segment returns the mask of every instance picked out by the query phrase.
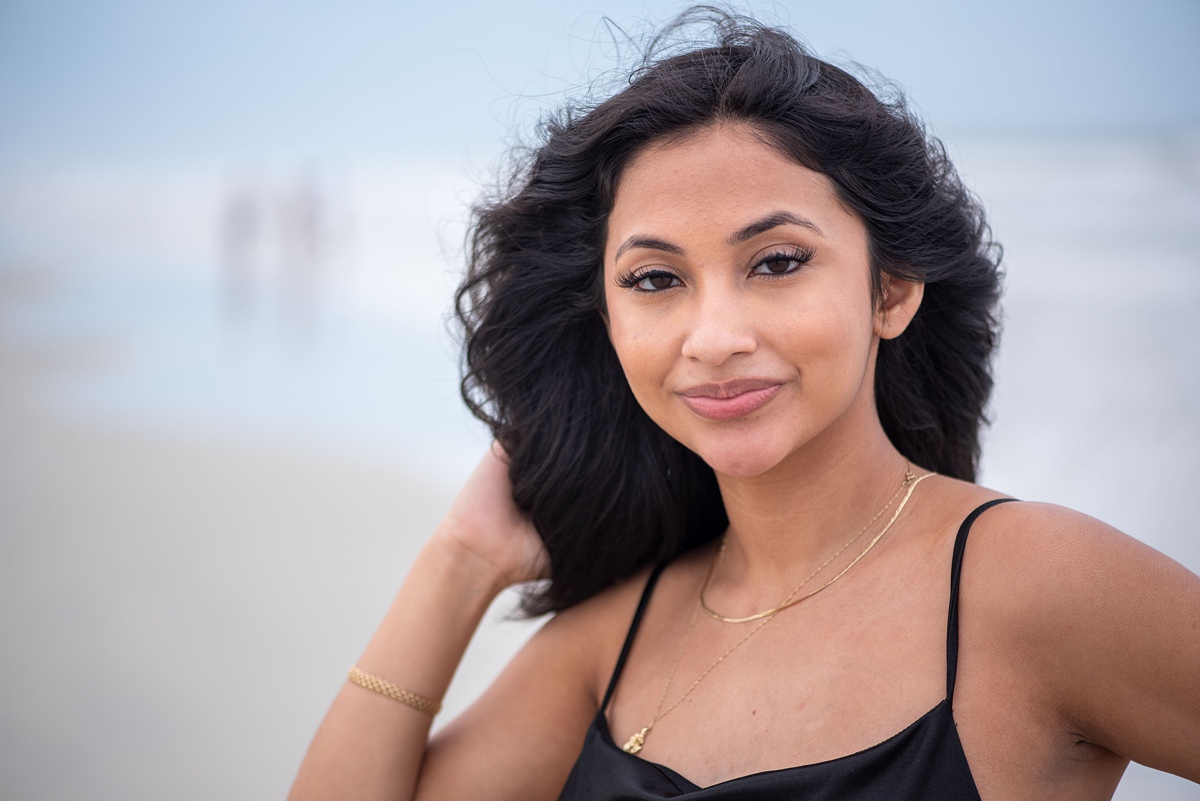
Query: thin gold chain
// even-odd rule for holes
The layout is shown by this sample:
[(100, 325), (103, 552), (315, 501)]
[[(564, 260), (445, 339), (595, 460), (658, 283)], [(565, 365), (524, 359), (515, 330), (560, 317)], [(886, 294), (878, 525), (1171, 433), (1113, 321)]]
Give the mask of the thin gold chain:
[(723, 559), (727, 540), (723, 538), (716, 558), (712, 564), (700, 592), (700, 607), (711, 617), (724, 623), (744, 623), (771, 616), (805, 599), (792, 600), (799, 591), (812, 579), (822, 571), (863, 535), (891, 506), (902, 493), (912, 485), (916, 480), (911, 471), (911, 466), (906, 464), (905, 476), (900, 488), (871, 519), (852, 537), (822, 564), (805, 577), (800, 583), (784, 600), (780, 605), (759, 613), (743, 617), (729, 617), (720, 614), (707, 605), (705, 594), (715, 569)]
[[(703, 603), (700, 599), (695, 607), (683, 640), (676, 654), (654, 716), (649, 724), (631, 736), (621, 749), (631, 754), (636, 754), (642, 749), (645, 739), (656, 723), (680, 705), (718, 665), (774, 619), (778, 612), (795, 605), (825, 589), (842, 577), (877, 544), (897, 520), (919, 483), (936, 473), (929, 473), (914, 478), (910, 471), (906, 471), (906, 478), (901, 490), (908, 489), (896, 510), (885, 526), (853, 560), (835, 576), (819, 588), (796, 599), (792, 600), (805, 584), (826, 565), (811, 574), (786, 598), (783, 604), (768, 614), (757, 616), (762, 619), (744, 636), (728, 649), (702, 672), (698, 678), (666, 710), (662, 708), (673, 680), (684, 650), (693, 630)], [(717, 563), (714, 557), (705, 580), (705, 587)], [(874, 519), (875, 521), (891, 505), (891, 500)]]
[(908, 485), (908, 491), (898, 507), (882, 530), (872, 540), (850, 563), (831, 579), (816, 589), (792, 601), (792, 597), (803, 587), (797, 587), (781, 606), (777, 607), (775, 613), (791, 607), (822, 591), (839, 579), (864, 557), (883, 537), (897, 520), (918, 484), (936, 473), (928, 473), (914, 479)]
[[(664, 686), (657, 705), (655, 716), (651, 725), (667, 713), (661, 711), (665, 702), (668, 691), (671, 685), (680, 661), (695, 625), (698, 615), (699, 607), (694, 607), (685, 635), (676, 653), (666, 682)], [(679, 704), (678, 700), (667, 712)]]

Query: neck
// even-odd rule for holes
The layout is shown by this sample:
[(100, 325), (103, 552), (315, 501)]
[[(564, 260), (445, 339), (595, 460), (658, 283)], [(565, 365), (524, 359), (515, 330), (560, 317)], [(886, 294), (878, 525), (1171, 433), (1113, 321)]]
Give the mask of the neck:
[(730, 523), (722, 564), (714, 577), (713, 591), (742, 599), (734, 602), (737, 606), (757, 604), (767, 609), (792, 590), (800, 579), (825, 561), (870, 523), (869, 536), (886, 521), (887, 514), (872, 522), (872, 518), (892, 499), (903, 484), (907, 462), (877, 425), (859, 436), (856, 443), (812, 442), (766, 474), (747, 479), (717, 475)]

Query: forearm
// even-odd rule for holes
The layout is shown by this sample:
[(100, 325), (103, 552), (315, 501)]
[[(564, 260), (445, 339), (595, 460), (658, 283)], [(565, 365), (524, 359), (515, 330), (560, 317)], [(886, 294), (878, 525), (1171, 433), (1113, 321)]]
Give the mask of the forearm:
[[(364, 670), (429, 699), (441, 699), (474, 631), (502, 584), (487, 566), (436, 536), (419, 554), (392, 605), (357, 664)], [(304, 799), (410, 799), (414, 796), (432, 718), (395, 700), (347, 682), (342, 688), (318, 730), (301, 767), (289, 798), (293, 801)]]

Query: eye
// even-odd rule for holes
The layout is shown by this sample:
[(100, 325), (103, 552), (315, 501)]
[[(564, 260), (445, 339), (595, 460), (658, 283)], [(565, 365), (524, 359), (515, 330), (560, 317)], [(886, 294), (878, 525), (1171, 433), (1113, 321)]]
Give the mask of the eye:
[(618, 278), (616, 283), (621, 287), (633, 289), (634, 291), (652, 293), (672, 288), (681, 285), (680, 279), (672, 273), (662, 270), (650, 270), (642, 272), (637, 272)]
[(813, 258), (813, 252), (809, 249), (797, 249), (769, 254), (756, 263), (751, 269), (751, 274), (773, 277), (788, 275), (797, 272)]

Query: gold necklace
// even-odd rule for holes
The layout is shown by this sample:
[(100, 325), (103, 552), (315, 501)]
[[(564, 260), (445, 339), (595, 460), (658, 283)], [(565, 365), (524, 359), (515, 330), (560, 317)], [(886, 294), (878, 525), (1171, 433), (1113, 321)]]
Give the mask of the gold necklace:
[[(829, 586), (840, 578), (869, 552), (887, 532), (897, 519), (920, 482), (935, 474), (928, 473), (918, 477), (913, 476), (910, 469), (906, 469), (905, 480), (900, 490), (908, 490), (895, 512), (884, 527), (867, 546), (848, 566), (819, 588), (793, 601), (792, 599), (808, 581), (820, 572), (837, 554), (806, 578), (778, 608), (746, 620), (762, 618), (749, 632), (709, 665), (679, 698), (664, 711), (663, 705), (679, 664), (683, 652), (694, 628), (700, 609), (704, 607), (702, 593), (694, 609), (682, 642), (676, 654), (657, 706), (656, 712), (650, 723), (632, 735), (622, 748), (627, 753), (636, 754), (643, 748), (645, 739), (656, 723), (680, 705), (712, 671), (737, 649), (773, 620), (778, 612), (795, 605)], [(707, 586), (724, 545), (711, 562), (703, 587)], [(896, 498), (895, 495), (872, 521), (877, 520)], [(840, 550), (839, 554), (864, 532), (860, 531)]]
[(777, 606), (762, 612), (742, 617), (730, 617), (722, 615), (708, 606), (704, 596), (716, 567), (722, 561), (727, 541), (723, 538), (719, 550), (700, 591), (700, 607), (711, 617), (724, 623), (743, 623), (773, 616), (786, 609), (799, 603), (824, 589), (838, 579), (864, 556), (888, 529), (899, 515), (908, 499), (907, 495), (888, 523), (872, 543), (838, 574), (825, 584), (813, 591), (799, 598), (795, 597), (803, 587), (857, 541), (887, 510), (904, 491), (909, 489), (909, 496), (915, 484), (933, 474), (926, 474), (918, 478), (911, 473), (911, 465), (906, 463), (905, 476), (899, 489), (867, 523), (826, 561), (814, 570)]

